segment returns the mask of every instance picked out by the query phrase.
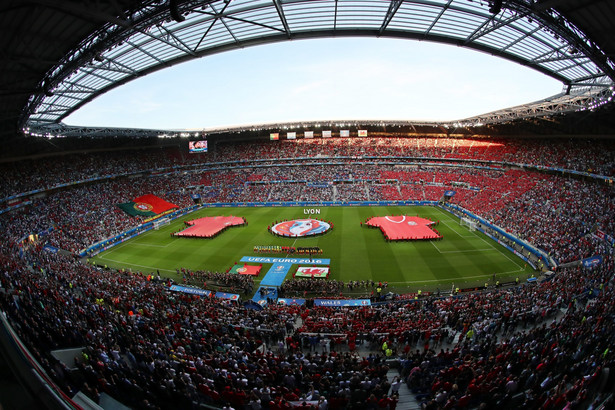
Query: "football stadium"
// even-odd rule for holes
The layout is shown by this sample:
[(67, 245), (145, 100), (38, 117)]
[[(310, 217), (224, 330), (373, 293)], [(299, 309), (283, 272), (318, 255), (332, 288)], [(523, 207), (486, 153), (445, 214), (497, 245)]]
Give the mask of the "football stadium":
[[(615, 322), (615, 36), (615, 6), (607, 1), (559, 0), (145, 0), (29, 1), (9, 0), (0, 4), (0, 107), (0, 232), (0, 409), (538, 409), (613, 409)], [(114, 127), (97, 124), (69, 125), (65, 120), (100, 97), (179, 64), (252, 47), (259, 52), (274, 44), (339, 38), (439, 42), (528, 68), (561, 85), (560, 93), (522, 104), (455, 120), (379, 119), (307, 119), (193, 128)]]

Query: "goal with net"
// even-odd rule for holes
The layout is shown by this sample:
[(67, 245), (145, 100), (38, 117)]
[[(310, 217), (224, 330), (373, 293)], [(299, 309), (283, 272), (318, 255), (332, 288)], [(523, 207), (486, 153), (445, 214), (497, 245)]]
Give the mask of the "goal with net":
[(167, 218), (163, 218), (163, 219), (155, 221), (154, 221), (153, 225), (153, 229), (155, 230), (159, 230), (162, 226), (169, 225), (171, 221)]
[(461, 226), (465, 226), (471, 231), (475, 231), (477, 228), (477, 223), (476, 221), (469, 218), (461, 218), (460, 220), (460, 224)]

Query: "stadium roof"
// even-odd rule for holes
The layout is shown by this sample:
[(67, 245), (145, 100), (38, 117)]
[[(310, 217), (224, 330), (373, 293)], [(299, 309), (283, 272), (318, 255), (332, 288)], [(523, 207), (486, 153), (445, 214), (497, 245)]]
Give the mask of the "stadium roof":
[(32, 0), (28, 1), (5, 0), (0, 7), (0, 137), (10, 137), (25, 129), (40, 133), (60, 133), (72, 130), (61, 122), (68, 115), (97, 96), (134, 79), (184, 61), (247, 46), (298, 39), (340, 36), (366, 36), (426, 40), (457, 45), (492, 54), (535, 69), (562, 82), (562, 93), (543, 100), (463, 120), (467, 124), (496, 123), (513, 119), (592, 109), (607, 103), (612, 98), (615, 79), (615, 26), (615, 5), (608, 0), (338, 0), (86, 0)]

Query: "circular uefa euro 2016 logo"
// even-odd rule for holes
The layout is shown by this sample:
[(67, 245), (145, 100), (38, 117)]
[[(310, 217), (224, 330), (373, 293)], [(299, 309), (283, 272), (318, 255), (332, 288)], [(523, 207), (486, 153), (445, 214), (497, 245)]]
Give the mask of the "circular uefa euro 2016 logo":
[(331, 228), (330, 224), (326, 222), (309, 218), (311, 219), (299, 219), (284, 221), (272, 226), (271, 231), (277, 235), (291, 237), (305, 237), (324, 233)]
[(153, 207), (151, 204), (139, 202), (134, 204), (134, 208), (140, 211), (144, 211), (144, 212), (148, 211), (152, 211)]

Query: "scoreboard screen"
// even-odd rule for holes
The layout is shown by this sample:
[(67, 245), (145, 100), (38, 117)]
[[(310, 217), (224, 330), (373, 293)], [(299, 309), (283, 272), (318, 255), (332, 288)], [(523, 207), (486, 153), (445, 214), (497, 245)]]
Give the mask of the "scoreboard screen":
[(207, 152), (208, 149), (207, 140), (202, 140), (198, 141), (189, 141), (189, 152), (192, 153), (198, 153)]

